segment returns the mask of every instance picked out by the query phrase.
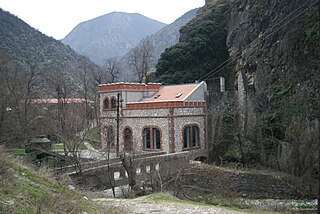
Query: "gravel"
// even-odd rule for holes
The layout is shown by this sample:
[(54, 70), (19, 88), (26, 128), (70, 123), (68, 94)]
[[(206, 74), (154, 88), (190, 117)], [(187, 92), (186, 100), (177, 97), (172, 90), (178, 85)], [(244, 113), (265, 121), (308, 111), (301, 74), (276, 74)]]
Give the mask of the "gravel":
[(167, 214), (171, 213), (180, 214), (200, 214), (198, 213), (205, 214), (239, 214), (244, 212), (236, 211), (218, 207), (213, 206), (199, 205), (183, 203), (167, 202), (156, 202), (149, 198), (143, 197), (135, 199), (125, 199), (103, 198), (98, 198), (93, 200), (106, 205), (109, 207), (114, 207), (121, 208), (125, 213), (136, 214)]

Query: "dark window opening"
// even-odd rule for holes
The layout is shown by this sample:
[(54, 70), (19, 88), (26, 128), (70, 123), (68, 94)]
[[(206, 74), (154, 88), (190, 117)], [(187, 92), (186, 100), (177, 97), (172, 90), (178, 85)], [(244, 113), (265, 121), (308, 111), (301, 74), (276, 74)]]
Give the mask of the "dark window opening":
[(153, 141), (155, 149), (161, 149), (160, 138), (160, 133), (159, 129), (153, 128)]
[(111, 100), (111, 109), (116, 109), (117, 105), (117, 99), (114, 97), (112, 97)]
[(160, 150), (161, 148), (161, 139), (160, 130), (157, 128), (145, 128), (143, 131), (143, 144), (145, 149), (156, 149)]
[(124, 150), (127, 151), (131, 151), (133, 147), (132, 136), (132, 130), (129, 128), (125, 128), (123, 133), (124, 135)]
[(198, 127), (193, 125), (188, 125), (190, 126), (186, 126), (183, 131), (183, 148), (186, 149), (192, 148), (196, 148), (200, 146), (199, 139), (199, 129)]
[(151, 149), (150, 136), (150, 128), (146, 128), (145, 130), (144, 128), (144, 148), (149, 149)]
[(107, 96), (104, 100), (103, 105), (104, 110), (105, 109), (109, 109), (109, 99)]
[(111, 126), (107, 126), (105, 129), (106, 142), (108, 146), (111, 145), (109, 146), (114, 146), (115, 137), (113, 127)]

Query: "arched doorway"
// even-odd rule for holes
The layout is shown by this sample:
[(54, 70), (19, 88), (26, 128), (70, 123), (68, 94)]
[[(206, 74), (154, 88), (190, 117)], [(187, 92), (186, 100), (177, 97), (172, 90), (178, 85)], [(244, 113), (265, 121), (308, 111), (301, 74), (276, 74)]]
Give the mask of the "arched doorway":
[(104, 132), (106, 144), (106, 146), (114, 147), (115, 143), (115, 139), (114, 130), (112, 126), (105, 126), (104, 128)]
[(133, 148), (132, 135), (132, 130), (128, 127), (126, 127), (123, 132), (124, 146), (124, 151), (129, 152), (131, 152)]

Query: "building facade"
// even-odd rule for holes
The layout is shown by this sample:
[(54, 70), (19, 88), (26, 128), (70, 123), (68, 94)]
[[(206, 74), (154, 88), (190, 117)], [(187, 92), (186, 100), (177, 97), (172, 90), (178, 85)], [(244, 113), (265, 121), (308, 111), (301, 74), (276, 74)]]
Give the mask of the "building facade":
[(132, 152), (139, 153), (160, 151), (167, 153), (174, 153), (183, 151), (198, 150), (206, 150), (206, 109), (205, 96), (207, 89), (206, 82), (199, 83), (163, 86), (158, 83), (145, 84), (135, 83), (117, 83), (98, 85), (99, 112), (98, 119), (100, 130), (100, 142), (105, 149), (108, 145), (119, 152)]

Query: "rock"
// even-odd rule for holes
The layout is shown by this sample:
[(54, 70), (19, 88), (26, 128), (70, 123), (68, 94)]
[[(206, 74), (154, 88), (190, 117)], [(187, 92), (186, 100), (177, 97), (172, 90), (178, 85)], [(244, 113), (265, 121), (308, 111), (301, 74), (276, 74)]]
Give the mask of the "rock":
[(71, 190), (75, 190), (76, 188), (72, 185), (68, 185), (68, 189)]

